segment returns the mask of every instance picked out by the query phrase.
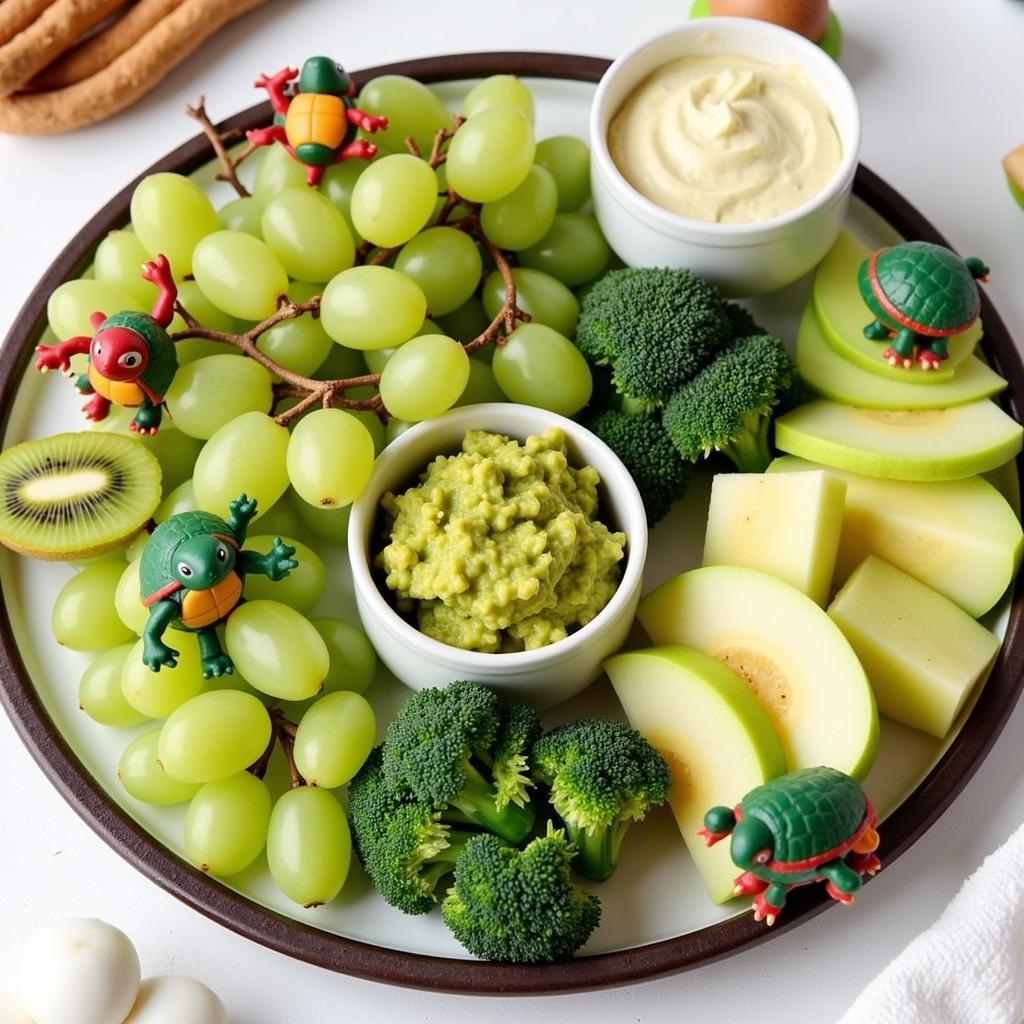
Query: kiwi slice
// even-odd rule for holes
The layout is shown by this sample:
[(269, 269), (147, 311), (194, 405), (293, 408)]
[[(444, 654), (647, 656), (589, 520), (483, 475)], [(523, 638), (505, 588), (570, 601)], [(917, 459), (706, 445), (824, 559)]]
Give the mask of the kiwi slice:
[(0, 542), (17, 552), (45, 560), (70, 560), (94, 556), (125, 544), (136, 535), (152, 515), (161, 498), (161, 470), (158, 460), (137, 440), (112, 434), (86, 432), (61, 434), (17, 444), (0, 454)]

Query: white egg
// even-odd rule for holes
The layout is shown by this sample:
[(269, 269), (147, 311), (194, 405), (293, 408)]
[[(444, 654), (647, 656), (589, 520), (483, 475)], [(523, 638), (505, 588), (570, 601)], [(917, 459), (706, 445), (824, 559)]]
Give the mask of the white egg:
[(34, 1024), (17, 996), (9, 993), (0, 993), (0, 1024)]
[(138, 956), (129, 938), (113, 926), (94, 919), (69, 919), (41, 929), (30, 938), (22, 955), (19, 984), (21, 999), (34, 1024), (122, 1024), (138, 996), (141, 973)]
[(142, 982), (137, 1001), (125, 1024), (203, 1024), (229, 1024), (226, 1010), (219, 998), (201, 982), (186, 976), (167, 975), (149, 978)]

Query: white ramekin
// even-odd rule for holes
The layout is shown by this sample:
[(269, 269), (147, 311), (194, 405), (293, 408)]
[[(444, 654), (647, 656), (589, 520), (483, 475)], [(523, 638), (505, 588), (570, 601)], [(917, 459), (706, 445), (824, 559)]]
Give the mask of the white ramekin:
[[(804, 37), (768, 22), (736, 17), (698, 19), (633, 47), (613, 63), (601, 80), (592, 104), (589, 130), (592, 159), (592, 190), (597, 219), (613, 249), (628, 266), (686, 267), (715, 283), (729, 296), (764, 294), (787, 285), (813, 268), (829, 250), (844, 222), (856, 171), (860, 141), (860, 117), (852, 86), (833, 59)], [(816, 88), (829, 109), (842, 146), (841, 164), (829, 184), (817, 195), (799, 207), (763, 222), (723, 224), (691, 219), (665, 210), (636, 191), (619, 172), (608, 153), (607, 137), (610, 120), (635, 88), (655, 70), (684, 55), (739, 55), (778, 65), (796, 64)]]
[[(460, 408), (407, 430), (388, 446), (378, 461), (366, 489), (353, 505), (348, 530), (348, 547), (357, 605), (365, 631), (385, 664), (402, 682), (416, 690), (462, 679), (483, 683), (510, 699), (529, 702), (542, 709), (570, 698), (600, 675), (602, 661), (621, 647), (632, 624), (639, 599), (647, 547), (647, 527), (643, 501), (629, 473), (612, 450), (582, 425), (546, 410), (518, 404), (495, 403)], [(492, 654), (464, 651), (427, 637), (397, 613), (382, 592), (371, 570), (371, 543), (380, 543), (375, 531), (383, 493), (410, 486), (436, 455), (457, 452), (467, 430), (480, 429), (524, 440), (527, 436), (541, 433), (553, 425), (565, 431), (571, 464), (593, 466), (601, 476), (601, 518), (610, 528), (622, 530), (628, 537), (621, 582), (607, 606), (588, 624), (566, 638), (543, 648), (520, 653)]]

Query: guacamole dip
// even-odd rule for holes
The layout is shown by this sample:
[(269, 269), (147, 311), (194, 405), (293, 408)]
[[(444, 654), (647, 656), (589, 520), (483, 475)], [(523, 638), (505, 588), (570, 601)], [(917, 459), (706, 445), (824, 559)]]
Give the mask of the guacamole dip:
[(420, 482), (399, 495), (388, 493), (381, 499), (389, 541), (377, 556), (375, 565), (384, 572), (387, 587), (396, 593), (398, 611), (415, 614), (419, 630), (450, 646), (482, 652), (510, 652), (535, 649), (554, 642), (593, 619), (607, 603), (618, 585), (626, 535), (612, 532), (597, 519), (599, 474), (589, 465), (577, 470), (569, 465), (563, 431), (553, 428), (523, 443), (483, 431), (468, 431), (458, 454), (437, 457), (420, 477)]

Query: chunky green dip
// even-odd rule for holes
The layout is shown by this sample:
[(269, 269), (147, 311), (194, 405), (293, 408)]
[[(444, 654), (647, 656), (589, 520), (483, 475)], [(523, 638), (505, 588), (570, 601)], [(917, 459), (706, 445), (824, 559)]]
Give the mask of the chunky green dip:
[(626, 535), (611, 531), (597, 519), (599, 475), (593, 467), (574, 468), (569, 465), (563, 431), (555, 427), (522, 443), (482, 431), (468, 431), (458, 454), (437, 457), (420, 477), (420, 482), (399, 495), (388, 493), (381, 499), (390, 541), (376, 557), (375, 565), (384, 572), (387, 587), (396, 593), (398, 611), (415, 614), (419, 630), (443, 643), (468, 650), (503, 653), (535, 649), (556, 642), (595, 617), (609, 601), (619, 582)]

